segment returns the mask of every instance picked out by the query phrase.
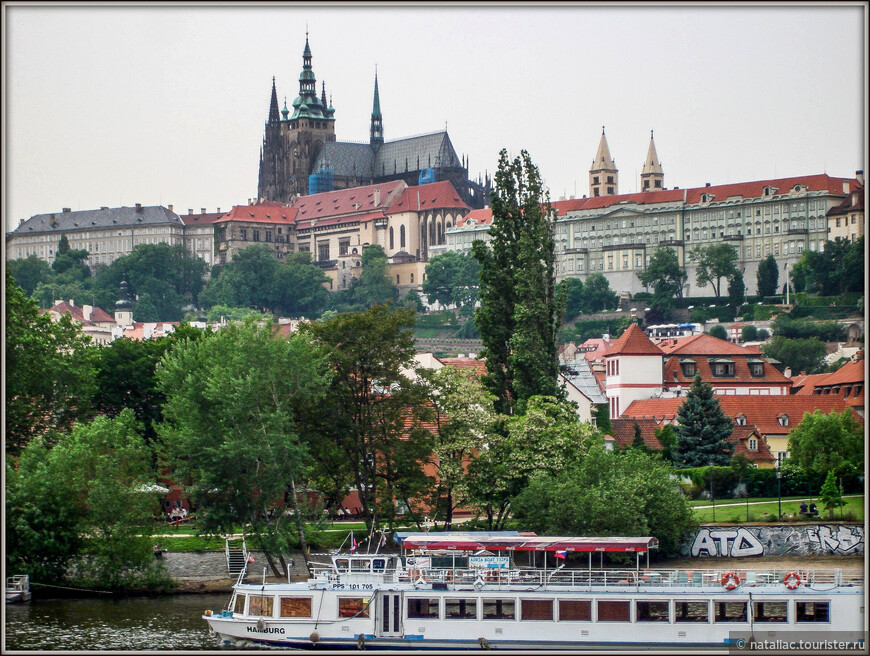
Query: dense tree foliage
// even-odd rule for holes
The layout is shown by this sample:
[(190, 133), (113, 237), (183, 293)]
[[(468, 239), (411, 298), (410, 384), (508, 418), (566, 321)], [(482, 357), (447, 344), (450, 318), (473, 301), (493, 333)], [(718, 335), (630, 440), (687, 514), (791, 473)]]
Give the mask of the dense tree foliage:
[(327, 396), (307, 420), (326, 443), (323, 453), (313, 453), (314, 457), (321, 458), (321, 467), (337, 467), (347, 474), (359, 496), (361, 513), (369, 526), (385, 523), (392, 528), (396, 518), (398, 503), (415, 517), (423, 515), (418, 506), (430, 484), (421, 467), (432, 454), (431, 433), (423, 427), (425, 389), (407, 373), (414, 370), (413, 311), (376, 305), (367, 311), (354, 314), (340, 314), (329, 320), (302, 325), (301, 330), (313, 337), (314, 343), (326, 350), (332, 375)]
[(653, 253), (645, 269), (637, 274), (641, 282), (646, 288), (653, 288), (653, 296), (650, 302), (651, 309), (662, 315), (663, 319), (669, 319), (674, 299), (683, 297), (683, 286), (687, 278), (687, 272), (680, 267), (679, 260), (675, 251), (667, 247), (658, 247)]
[(833, 342), (846, 340), (846, 330), (843, 325), (835, 321), (817, 321), (797, 319), (792, 319), (788, 314), (780, 314), (774, 318), (771, 326), (775, 335), (791, 339), (806, 339), (815, 337), (822, 341)]
[(723, 340), (728, 340), (728, 332), (724, 326), (720, 324), (715, 324), (709, 329), (708, 334)]
[(609, 283), (604, 275), (600, 273), (595, 273), (587, 277), (584, 290), (584, 312), (588, 314), (600, 312), (617, 308), (619, 305), (619, 296), (610, 288)]
[(555, 264), (554, 215), (539, 172), (526, 151), (510, 161), (506, 150), (502, 150), (491, 196), (493, 218), (490, 246), (481, 241), (474, 242), (472, 253), (480, 264), (480, 306), (475, 313), (475, 323), (481, 335), (487, 372), (482, 381), (496, 398), (497, 410), (505, 413), (522, 412), (528, 398), (535, 395), (561, 396), (558, 381), (557, 335), (563, 312), (563, 301), (557, 297), (555, 283)]
[(864, 428), (855, 417), (851, 409), (848, 408), (841, 413), (833, 412), (824, 415), (820, 410), (805, 414), (799, 425), (790, 432), (788, 445), (789, 459), (795, 462), (806, 469), (822, 476), (831, 470), (837, 475), (864, 472)]
[(400, 292), (390, 278), (388, 272), (388, 259), (382, 247), (376, 243), (364, 249), (361, 260), (361, 273), (359, 278), (353, 280), (348, 288), (332, 293), (329, 298), (328, 306), (329, 310), (343, 313), (364, 311), (377, 304), (384, 304), (397, 301)]
[(728, 294), (728, 302), (730, 306), (736, 310), (744, 304), (745, 300), (745, 285), (743, 275), (738, 271), (729, 279)]
[(743, 327), (741, 331), (741, 341), (746, 342), (756, 341), (758, 338), (758, 328), (755, 326), (750, 324)]
[(690, 251), (690, 259), (696, 263), (696, 284), (703, 289), (708, 283), (712, 285), (715, 296), (718, 300), (721, 295), (721, 281), (723, 277), (729, 281), (739, 273), (736, 264), (738, 257), (736, 249), (728, 243), (717, 243), (705, 247), (697, 246)]
[(823, 251), (805, 250), (800, 259), (791, 270), (790, 277), (795, 291), (805, 291), (823, 296), (830, 296), (848, 292), (864, 291), (864, 236), (854, 242), (841, 238), (826, 242)]
[(807, 339), (792, 339), (777, 335), (761, 347), (761, 352), (766, 358), (778, 360), (791, 369), (793, 373), (805, 372), (809, 374), (822, 372), (824, 366), (824, 360), (826, 353), (825, 343), (814, 337)]
[(29, 255), (27, 258), (7, 261), (7, 270), (12, 274), (15, 279), (17, 284), (23, 289), (28, 296), (32, 296), (40, 283), (46, 283), (51, 281), (54, 274), (52, 269), (49, 264), (35, 255)]
[(734, 444), (728, 441), (733, 429), (733, 423), (725, 414), (714, 395), (712, 386), (702, 380), (700, 375), (696, 375), (685, 399), (678, 410), (677, 443), (674, 451), (675, 461), (678, 466), (689, 467), (705, 466), (712, 462), (715, 465), (728, 465), (733, 454)]
[(6, 393), (6, 446), (8, 454), (17, 454), (32, 438), (54, 430), (68, 430), (75, 420), (88, 417), (94, 389), (93, 349), (89, 345), (89, 338), (83, 336), (67, 315), (54, 323), (48, 315), (40, 315), (38, 305), (16, 285), (11, 273), (7, 270), (6, 279), (6, 350), (5, 371)]
[(480, 263), (470, 254), (448, 251), (432, 257), (426, 267), (426, 276), (422, 284), (422, 290), (430, 304), (437, 302), (444, 306), (455, 306), (461, 316), (470, 316), (478, 299)]
[[(297, 419), (302, 406), (320, 403), (326, 392), (326, 363), (320, 350), (303, 334), (293, 333), (286, 339), (277, 336), (270, 324), (259, 328), (252, 319), (243, 324), (232, 324), (205, 339), (182, 341), (166, 355), (158, 372), (159, 391), (165, 394), (164, 421), (158, 429), (167, 456), (179, 480), (187, 482), (186, 492), (197, 506), (197, 515), (206, 533), (224, 535), (240, 524), (257, 537), (276, 576), (287, 577), (287, 564), (283, 556), (294, 546), (306, 547), (303, 522), (310, 509), (302, 494), (307, 480), (308, 452)], [(292, 521), (283, 520), (282, 513), (269, 514), (268, 510), (285, 506), (294, 511)]]
[(819, 498), (820, 504), (827, 510), (827, 519), (833, 519), (835, 509), (844, 506), (847, 502), (843, 499), (842, 490), (838, 487), (835, 473), (832, 471), (828, 471), (826, 477), (819, 494)]
[(773, 255), (767, 255), (759, 264), (756, 277), (757, 283), (757, 292), (760, 297), (768, 297), (777, 293), (779, 275), (779, 271), (777, 263)]
[(542, 473), (537, 475), (513, 503), (514, 516), (521, 529), (534, 531), (540, 534), (601, 536), (621, 535), (654, 536), (659, 539), (659, 553), (664, 556), (676, 556), (685, 541), (695, 527), (691, 509), (675, 480), (671, 466), (660, 458), (637, 449), (609, 452), (600, 442), (591, 447), (583, 458), (557, 474)]

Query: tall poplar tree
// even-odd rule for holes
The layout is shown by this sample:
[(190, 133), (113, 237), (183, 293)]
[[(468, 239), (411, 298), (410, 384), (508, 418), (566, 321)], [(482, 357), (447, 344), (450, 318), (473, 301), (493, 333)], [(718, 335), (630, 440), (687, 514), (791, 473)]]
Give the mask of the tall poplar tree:
[(714, 394), (712, 386), (702, 380), (700, 375), (696, 375), (690, 388), (685, 401), (678, 410), (677, 442), (674, 456), (677, 466), (694, 467), (707, 466), (711, 461), (714, 465), (723, 466), (729, 464), (734, 447), (733, 443), (727, 441), (733, 430), (732, 421), (726, 416)]
[(558, 383), (557, 334), (565, 300), (556, 293), (555, 266), (554, 214), (539, 172), (526, 151), (510, 161), (504, 148), (500, 154), (491, 201), (493, 219), (490, 246), (478, 240), (473, 244), (472, 253), (480, 263), (480, 305), (475, 314), (475, 323), (481, 335), (487, 372), (482, 381), (496, 398), (496, 409), (503, 414), (523, 413), (527, 399), (536, 395), (563, 397), (563, 393)]

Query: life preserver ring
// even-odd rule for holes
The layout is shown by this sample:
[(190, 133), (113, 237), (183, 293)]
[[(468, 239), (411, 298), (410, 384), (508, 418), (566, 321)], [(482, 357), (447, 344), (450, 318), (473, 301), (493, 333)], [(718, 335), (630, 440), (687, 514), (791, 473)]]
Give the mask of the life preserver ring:
[(740, 583), (740, 579), (736, 572), (726, 572), (721, 578), (721, 583), (726, 590), (732, 590), (736, 588)]
[(790, 590), (794, 590), (800, 586), (801, 582), (801, 578), (797, 571), (791, 571), (784, 576), (783, 581), (786, 587)]

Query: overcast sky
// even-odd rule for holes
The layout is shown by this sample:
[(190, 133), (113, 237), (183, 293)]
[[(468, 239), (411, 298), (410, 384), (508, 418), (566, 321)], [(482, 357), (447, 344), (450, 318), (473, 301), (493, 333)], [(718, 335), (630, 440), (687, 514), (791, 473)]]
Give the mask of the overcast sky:
[(435, 8), (389, 6), (139, 7), (5, 6), (5, 119), (3, 213), (8, 230), (37, 213), (136, 204), (173, 204), (176, 212), (227, 210), (256, 196), (259, 153), (274, 75), (281, 105), (296, 98), (307, 26), (318, 90), (323, 80), (335, 108), (336, 134), (340, 141), (367, 142), (376, 65), (386, 140), (447, 129), (457, 153), (468, 156), (471, 177), (495, 170), (499, 149), (528, 150), (555, 198), (588, 194), (588, 172), (604, 126), (619, 173), (619, 192), (634, 193), (653, 129), (667, 189), (820, 173), (847, 177), (866, 167), (866, 14), (862, 2), (835, 6), (602, 6)]

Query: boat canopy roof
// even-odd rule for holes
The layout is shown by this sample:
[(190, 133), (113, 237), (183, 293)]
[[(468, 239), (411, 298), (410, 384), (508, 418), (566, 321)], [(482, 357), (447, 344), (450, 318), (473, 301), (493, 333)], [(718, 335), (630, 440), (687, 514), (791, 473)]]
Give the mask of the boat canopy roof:
[(430, 534), (407, 536), (403, 543), (403, 549), (450, 550), (473, 551), (484, 549), (490, 551), (515, 551), (618, 552), (645, 552), (658, 547), (658, 539), (654, 537), (570, 537), (548, 536), (485, 536), (473, 537), (469, 535), (457, 536)]

